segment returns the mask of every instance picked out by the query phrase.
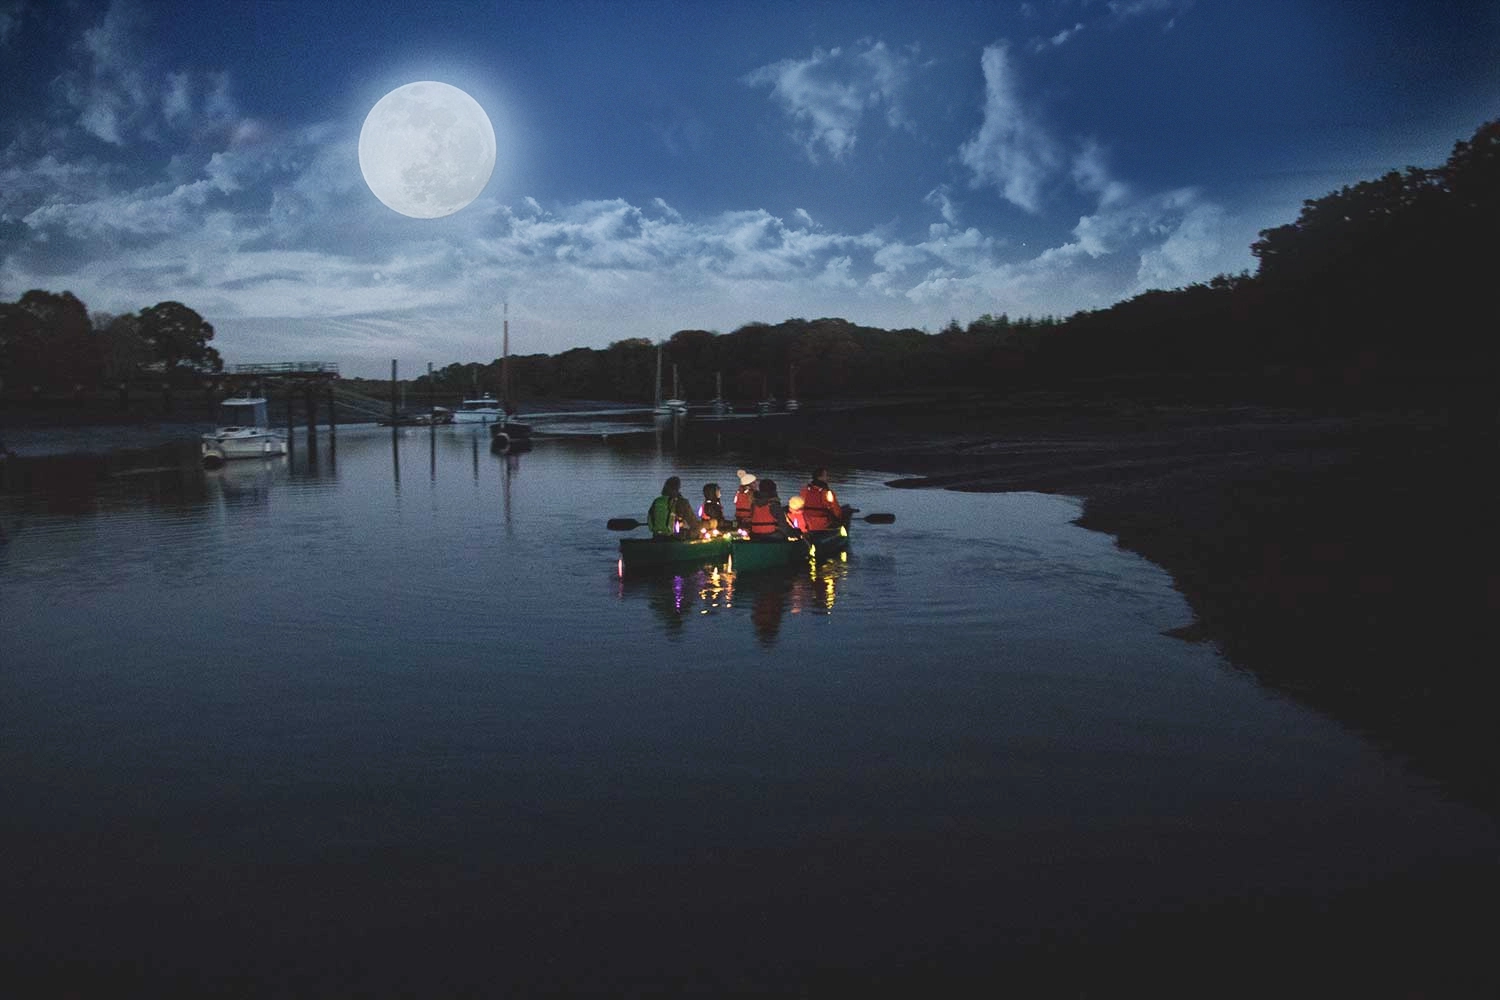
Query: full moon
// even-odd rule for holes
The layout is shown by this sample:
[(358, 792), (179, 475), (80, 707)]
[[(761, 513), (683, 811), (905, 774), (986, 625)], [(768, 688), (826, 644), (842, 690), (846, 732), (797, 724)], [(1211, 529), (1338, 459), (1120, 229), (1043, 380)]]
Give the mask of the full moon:
[(469, 204), (483, 191), (496, 163), (496, 138), (491, 122), (481, 106), (466, 92), (445, 83), (425, 81), (407, 84), (385, 95), (368, 113), (360, 133), (358, 152), (361, 172), (372, 193), (388, 207), (408, 217), (429, 219), (451, 215)]

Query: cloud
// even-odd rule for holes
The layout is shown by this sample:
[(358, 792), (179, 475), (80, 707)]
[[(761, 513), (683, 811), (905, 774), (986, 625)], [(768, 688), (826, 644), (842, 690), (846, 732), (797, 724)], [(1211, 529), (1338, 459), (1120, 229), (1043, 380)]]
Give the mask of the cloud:
[(1122, 202), (1130, 197), (1130, 189), (1126, 184), (1112, 178), (1107, 168), (1105, 153), (1097, 143), (1091, 140), (1085, 140), (1080, 150), (1074, 157), (1072, 169), (1072, 178), (1079, 189), (1097, 196), (1102, 207), (1108, 207)]
[(959, 159), (972, 173), (972, 186), (992, 185), (1010, 202), (1031, 213), (1040, 212), (1043, 186), (1057, 168), (1061, 158), (1054, 140), (1023, 106), (1017, 91), (1014, 65), (1005, 42), (985, 47), (981, 61), (985, 82), (985, 104), (983, 121), (977, 133), (960, 147)]
[(930, 191), (923, 199), (924, 203), (936, 208), (945, 222), (950, 225), (956, 225), (958, 221), (957, 208), (950, 195), (950, 189), (948, 185), (944, 184)]
[[(1059, 314), (1108, 304), (1140, 287), (1202, 280), (1226, 253), (1232, 220), (1192, 189), (1143, 195), (1111, 173), (1107, 149), (1093, 141), (1057, 134), (1021, 97), (1020, 63), (1003, 42), (984, 50), (984, 118), (958, 157), (976, 192), (959, 204), (955, 183), (927, 184), (918, 228), (899, 232), (896, 223), (836, 232), (801, 207), (780, 215), (752, 205), (711, 213), (678, 211), (665, 197), (555, 202), (519, 194), (508, 205), (489, 195), (449, 218), (416, 225), (377, 203), (362, 183), (353, 149), (358, 121), (273, 128), (239, 112), (229, 76), (135, 62), (140, 25), (113, 7), (70, 54), (79, 61), (37, 121), (74, 121), (98, 107), (94, 123), (118, 143), (91, 130), (88, 140), (56, 144), (40, 125), (0, 153), (0, 299), (34, 287), (69, 287), (94, 309), (124, 313), (167, 298), (188, 302), (216, 324), (220, 349), (234, 362), (316, 355), (354, 366), (416, 353), (437, 361), (496, 356), (501, 300), (510, 298), (512, 324), (530, 350), (558, 351), (633, 336), (665, 337), (678, 328), (729, 329), (752, 318), (776, 321), (791, 315), (836, 315), (889, 327), (933, 325), (966, 313)], [(757, 70), (758, 81), (785, 108), (810, 156), (848, 158), (864, 129), (907, 126), (902, 101), (915, 69), (912, 57), (866, 42)], [(1059, 190), (1089, 203), (1047, 242), (1036, 240), (1047, 219), (1027, 220), (1035, 250), (970, 221), (983, 217), (981, 199), (1001, 199), (1039, 215)], [(173, 155), (136, 158), (128, 145), (153, 139)]]
[(19, 30), (22, 21), (27, 13), (27, 4), (20, 2), (0, 3), (0, 49), (8, 47), (11, 39)]
[(1106, 7), (1112, 17), (1121, 21), (1137, 17), (1154, 14), (1166, 15), (1163, 30), (1169, 30), (1175, 26), (1176, 18), (1193, 7), (1195, 0), (1109, 0)]
[(1033, 40), (1031, 46), (1034, 52), (1042, 52), (1050, 48), (1055, 48), (1067, 43), (1080, 32), (1084, 30), (1085, 26), (1082, 22), (1077, 22), (1070, 28), (1066, 28), (1047, 38)]
[(113, 0), (97, 22), (85, 29), (71, 50), (72, 63), (55, 81), (59, 93), (75, 114), (73, 123), (93, 138), (120, 148), (141, 141), (161, 143), (170, 135), (177, 136), (206, 128), (233, 129), (240, 116), (227, 73), (160, 72), (150, 47), (143, 42), (150, 29), (147, 12), (129, 0)]
[(821, 151), (838, 161), (852, 152), (867, 113), (882, 109), (889, 127), (896, 128), (909, 124), (902, 107), (902, 98), (915, 70), (911, 56), (894, 52), (882, 42), (864, 41), (853, 49), (816, 50), (805, 59), (789, 59), (756, 69), (741, 79), (749, 86), (770, 86), (772, 96), (797, 126), (792, 134), (815, 164)]

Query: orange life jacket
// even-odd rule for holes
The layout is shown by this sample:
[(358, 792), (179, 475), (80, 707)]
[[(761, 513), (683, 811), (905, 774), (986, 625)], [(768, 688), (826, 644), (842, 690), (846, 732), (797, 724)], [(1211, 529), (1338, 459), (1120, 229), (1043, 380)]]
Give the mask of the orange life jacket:
[(748, 522), (751, 516), (751, 512), (754, 500), (754, 486), (742, 485), (737, 490), (734, 501), (736, 519), (742, 522)]
[(752, 505), (751, 509), (749, 530), (752, 537), (771, 537), (778, 534), (778, 524), (772, 511), (770, 501), (755, 501)]
[(804, 500), (803, 517), (808, 531), (828, 530), (838, 525), (842, 519), (842, 511), (831, 488), (813, 481), (804, 486), (800, 494)]

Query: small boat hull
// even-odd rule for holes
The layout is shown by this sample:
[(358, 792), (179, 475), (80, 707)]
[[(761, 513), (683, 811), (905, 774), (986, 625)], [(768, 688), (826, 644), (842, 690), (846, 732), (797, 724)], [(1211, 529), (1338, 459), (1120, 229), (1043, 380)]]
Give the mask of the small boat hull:
[(669, 566), (698, 565), (723, 561), (730, 555), (732, 543), (728, 536), (718, 536), (713, 538), (688, 540), (643, 538), (623, 538), (620, 543), (620, 569), (622, 573), (654, 570)]
[(848, 546), (848, 529), (841, 528), (829, 531), (809, 533), (797, 539), (760, 542), (723, 536), (706, 539), (680, 540), (661, 540), (649, 538), (627, 538), (620, 542), (620, 569), (622, 573), (644, 571), (666, 567), (709, 564), (729, 560), (731, 569), (737, 573), (806, 564), (810, 560), (846, 550)]
[(735, 574), (796, 565), (804, 565), (809, 561), (848, 549), (848, 529), (839, 528), (834, 530), (808, 533), (797, 539), (769, 541), (736, 540), (733, 544), (730, 567)]
[(201, 452), (204, 459), (210, 461), (223, 461), (242, 458), (257, 458), (284, 455), (288, 452), (286, 437), (279, 433), (268, 431), (222, 430), (215, 433), (202, 435)]

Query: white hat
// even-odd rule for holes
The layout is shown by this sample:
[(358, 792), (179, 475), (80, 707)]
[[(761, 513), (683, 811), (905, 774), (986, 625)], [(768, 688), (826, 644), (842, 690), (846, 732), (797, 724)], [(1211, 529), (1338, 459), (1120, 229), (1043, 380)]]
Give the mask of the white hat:
[(743, 486), (752, 484), (756, 481), (756, 477), (752, 474), (743, 469), (737, 470), (738, 482)]

